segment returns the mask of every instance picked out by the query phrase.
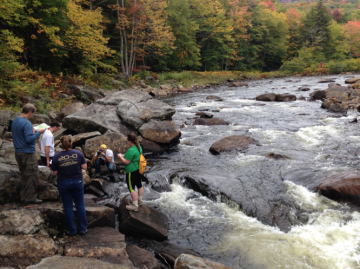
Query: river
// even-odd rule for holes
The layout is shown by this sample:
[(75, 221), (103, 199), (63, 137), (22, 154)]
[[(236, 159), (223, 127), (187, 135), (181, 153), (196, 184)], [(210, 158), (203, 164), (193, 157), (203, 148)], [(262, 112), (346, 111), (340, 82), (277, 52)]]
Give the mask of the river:
[[(358, 124), (348, 123), (360, 113), (352, 110), (345, 116), (328, 112), (320, 108), (321, 102), (301, 100), (290, 102), (258, 102), (253, 98), (266, 92), (288, 93), (306, 97), (316, 89), (326, 89), (328, 84), (316, 83), (321, 77), (293, 77), (289, 78), (250, 81), (248, 87), (230, 88), (221, 86), (163, 100), (177, 109), (172, 119), (182, 132), (181, 143), (164, 154), (147, 156), (149, 163), (147, 173), (150, 183), (145, 185), (145, 197), (151, 199), (144, 204), (156, 207), (168, 216), (170, 225), (169, 236), (170, 242), (198, 252), (205, 258), (236, 268), (256, 269), (291, 268), (318, 268), (331, 269), (360, 267), (360, 213), (344, 204), (339, 204), (313, 192), (317, 180), (342, 171), (359, 168), (360, 159), (360, 140)], [(244, 152), (216, 155), (209, 153), (210, 146), (219, 139), (231, 135), (247, 135), (257, 140), (259, 145), (252, 145)], [(267, 211), (260, 217), (263, 207), (276, 208), (288, 216), (292, 214), (296, 219), (288, 232), (266, 223)], [(191, 189), (187, 181), (188, 176), (211, 178), (219, 191), (218, 195), (207, 197)], [(228, 121), (230, 125), (220, 126), (193, 126), (195, 112), (205, 110), (218, 118)], [(127, 193), (124, 183), (108, 184), (107, 190), (115, 197), (124, 197)], [(170, 184), (171, 191), (157, 194), (149, 186), (155, 182)], [(345, 75), (326, 76), (336, 79), (336, 83), (344, 85)], [(222, 102), (205, 100), (210, 94), (223, 98)], [(226, 193), (242, 202), (240, 207), (233, 201), (221, 193)], [(298, 92), (298, 88), (306, 84), (311, 92)], [(280, 159), (268, 158), (271, 153), (279, 154), (285, 157)]]

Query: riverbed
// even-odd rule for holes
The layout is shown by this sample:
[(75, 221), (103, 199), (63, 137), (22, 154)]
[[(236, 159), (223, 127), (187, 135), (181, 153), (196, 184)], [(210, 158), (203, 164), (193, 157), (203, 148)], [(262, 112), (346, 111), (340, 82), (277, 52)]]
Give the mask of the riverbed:
[[(149, 164), (146, 175), (150, 182), (145, 185), (146, 193), (152, 200), (144, 204), (156, 207), (169, 217), (169, 242), (197, 251), (205, 258), (236, 268), (256, 269), (288, 268), (318, 268), (331, 269), (360, 267), (360, 213), (347, 205), (328, 200), (314, 192), (317, 180), (349, 169), (358, 169), (360, 162), (360, 145), (359, 124), (350, 123), (360, 112), (350, 109), (346, 115), (330, 113), (320, 107), (321, 101), (298, 100), (291, 102), (258, 102), (255, 97), (266, 92), (295, 94), (297, 98), (308, 97), (311, 92), (328, 88), (328, 84), (317, 83), (322, 77), (334, 78), (336, 83), (344, 85), (345, 75), (317, 77), (296, 77), (250, 81), (248, 87), (229, 88), (224, 86), (206, 89), (193, 93), (176, 96), (163, 100), (177, 109), (172, 119), (182, 133), (180, 144), (164, 153), (147, 157)], [(259, 142), (249, 147), (246, 151), (217, 155), (210, 154), (209, 149), (214, 142), (231, 135), (245, 135), (253, 138)], [(276, 224), (268, 225), (266, 211), (260, 218), (263, 205), (282, 209), (296, 219), (288, 231), (282, 231)], [(187, 177), (201, 177), (217, 180), (218, 194), (208, 197), (192, 189), (187, 182)], [(226, 120), (230, 125), (216, 126), (192, 126), (197, 111), (205, 111), (213, 114), (215, 118)], [(124, 183), (108, 184), (107, 189), (115, 198), (124, 197), (127, 193)], [(171, 191), (154, 194), (150, 187), (154, 182), (170, 184)], [(239, 205), (221, 193), (231, 193), (232, 198), (241, 195), (243, 205)], [(208, 95), (220, 96), (224, 101), (205, 100)], [(311, 88), (308, 92), (296, 91), (303, 86)], [(270, 158), (274, 154), (282, 155), (280, 159)]]

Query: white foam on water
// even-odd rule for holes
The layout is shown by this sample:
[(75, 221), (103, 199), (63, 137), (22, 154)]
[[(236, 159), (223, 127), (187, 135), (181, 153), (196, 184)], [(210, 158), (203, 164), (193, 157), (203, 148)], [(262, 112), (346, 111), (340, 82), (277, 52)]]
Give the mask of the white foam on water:
[(233, 257), (231, 266), (235, 268), (241, 268), (244, 260), (249, 264), (257, 265), (272, 269), (278, 268), (297, 269), (301, 268), (322, 269), (336, 269), (340, 268), (349, 269), (360, 268), (360, 212), (345, 212), (340, 210), (330, 209), (334, 202), (325, 200), (300, 186), (287, 182), (289, 189), (289, 196), (295, 199), (303, 208), (318, 210), (310, 216), (309, 224), (293, 227), (289, 233), (283, 233), (278, 228), (268, 226), (223, 203), (215, 203), (204, 197), (197, 199), (186, 199), (188, 193), (192, 191), (185, 188), (176, 183), (172, 184), (172, 192), (162, 193), (161, 198), (156, 201), (168, 210), (186, 210), (194, 221), (205, 221), (210, 222), (214, 225), (223, 225), (225, 233), (221, 235), (213, 234), (211, 235), (218, 240), (217, 244), (208, 246), (209, 251), (225, 256), (229, 255)]
[(330, 124), (332, 125), (320, 126), (316, 126), (301, 128), (299, 130), (296, 134), (298, 138), (301, 142), (306, 142), (307, 145), (312, 146), (317, 146), (326, 143), (326, 139), (325, 141), (324, 136), (325, 135), (331, 136), (337, 138), (343, 135), (343, 127), (339, 126), (337, 126)]

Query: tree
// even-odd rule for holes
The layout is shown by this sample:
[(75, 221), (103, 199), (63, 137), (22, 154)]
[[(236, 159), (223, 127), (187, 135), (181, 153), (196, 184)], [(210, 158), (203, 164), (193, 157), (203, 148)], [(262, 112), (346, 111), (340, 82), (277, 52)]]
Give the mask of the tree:
[(315, 53), (328, 55), (330, 51), (330, 32), (328, 28), (331, 21), (331, 17), (328, 10), (323, 4), (323, 0), (319, 0), (316, 5), (312, 7), (310, 11), (306, 16), (303, 29), (305, 41), (307, 42), (307, 46), (311, 46), (314, 47), (314, 51)]
[(297, 55), (297, 50), (301, 47), (302, 43), (302, 41), (300, 33), (302, 25), (301, 16), (295, 9), (292, 8), (287, 10), (285, 14), (286, 14), (287, 22), (289, 28), (287, 37), (287, 41), (286, 45), (287, 49), (287, 54), (285, 58), (287, 60), (291, 59)]
[(345, 36), (347, 40), (348, 44), (349, 54), (350, 52), (349, 57), (356, 56), (354, 57), (359, 57), (360, 55), (360, 22), (358, 21), (350, 21), (344, 26), (345, 30)]
[(334, 20), (338, 22), (340, 22), (341, 18), (342, 15), (340, 10), (339, 9), (335, 9), (331, 14)]

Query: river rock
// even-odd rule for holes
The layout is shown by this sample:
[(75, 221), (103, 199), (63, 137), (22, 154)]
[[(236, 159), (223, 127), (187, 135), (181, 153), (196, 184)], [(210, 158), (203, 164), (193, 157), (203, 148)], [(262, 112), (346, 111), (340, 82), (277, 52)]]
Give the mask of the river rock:
[(346, 114), (348, 109), (348, 105), (343, 103), (335, 103), (331, 105), (328, 110), (330, 112), (340, 113), (344, 113)]
[(326, 94), (326, 98), (334, 98), (338, 100), (343, 101), (348, 100), (349, 96), (347, 92), (333, 91), (328, 91)]
[(360, 170), (350, 170), (348, 171), (344, 171), (323, 179), (321, 184), (317, 188), (318, 192), (323, 195), (333, 200), (337, 201), (350, 202), (360, 207)]
[(38, 190), (38, 198), (44, 200), (56, 200), (60, 199), (60, 197), (57, 187), (47, 182), (40, 180), (39, 179)]
[(242, 151), (246, 150), (249, 145), (252, 144), (257, 144), (258, 142), (252, 138), (250, 137), (244, 136), (234, 135), (232, 136), (226, 137), (212, 144), (212, 145), (209, 150), (211, 153), (216, 154), (220, 154), (221, 152), (232, 151), (232, 150), (237, 151)]
[(204, 259), (203, 258), (187, 254), (181, 254), (176, 260), (175, 262), (174, 269), (235, 269), (232, 267), (226, 266), (215, 262)]
[(151, 249), (159, 259), (164, 260), (165, 258), (164, 262), (168, 263), (172, 268), (175, 264), (175, 260), (182, 254), (187, 254), (192, 255), (197, 257), (201, 257), (200, 254), (192, 250), (188, 249), (172, 244), (167, 241), (162, 242), (158, 242), (153, 240), (142, 239), (138, 244), (142, 247), (146, 247), (147, 249)]
[[(112, 94), (88, 106), (86, 109), (78, 111), (64, 118), (62, 122), (63, 123), (63, 127), (78, 133), (82, 133), (98, 131), (103, 134), (109, 130), (113, 132), (120, 133), (126, 135), (132, 132), (120, 119), (117, 114), (117, 105), (104, 105), (103, 103), (109, 102), (110, 103), (115, 100), (110, 98), (109, 101), (107, 98), (112, 96), (115, 94)], [(100, 103), (103, 99), (107, 99), (101, 103)]]
[(310, 91), (310, 88), (306, 87), (301, 87), (297, 90), (300, 91)]
[(215, 118), (205, 119), (201, 118), (199, 119), (195, 119), (193, 125), (204, 125), (208, 126), (217, 125), (228, 125), (230, 124), (226, 121), (221, 119)]
[(44, 221), (41, 216), (40, 212), (36, 210), (30, 211), (23, 208), (16, 210), (5, 210), (0, 212), (0, 234), (4, 235), (5, 234), (22, 234), (26, 235), (29, 234), (33, 234), (39, 231), (43, 227)]
[(30, 122), (34, 125), (36, 125), (44, 123), (48, 125), (50, 125), (51, 121), (49, 117), (47, 115), (41, 114), (37, 114), (35, 113), (33, 117), (30, 120)]
[(152, 141), (159, 143), (166, 144), (175, 143), (179, 141), (181, 134), (181, 132), (176, 128), (175, 124), (171, 121), (149, 121), (151, 122), (144, 123), (139, 129), (140, 134), (145, 138)]
[(6, 266), (18, 268), (24, 268), (27, 266), (40, 262), (42, 258), (48, 257), (53, 255), (57, 252), (57, 247), (55, 243), (50, 236), (37, 234), (38, 235), (0, 235), (0, 263), (2, 266)]
[(314, 98), (316, 100), (321, 100), (326, 98), (326, 91), (322, 90), (318, 90), (320, 91), (316, 91), (310, 94), (310, 96)]
[(101, 136), (101, 133), (97, 131), (93, 131), (95, 132), (84, 133), (73, 136), (72, 137), (73, 148), (79, 146), (83, 145), (86, 141), (86, 140), (99, 136)]
[(12, 116), (14, 113), (13, 111), (9, 110), (0, 110), (0, 125), (4, 126), (9, 127), (12, 120)]
[(6, 131), (7, 133), (8, 128), (9, 127), (0, 125), (0, 137), (1, 139)]
[(213, 118), (214, 115), (210, 113), (202, 112), (196, 112), (195, 114), (196, 116), (200, 116), (200, 118)]
[(277, 94), (276, 97), (276, 101), (283, 101), (287, 102), (290, 101), (294, 101), (296, 100), (296, 96), (295, 95), (287, 94)]
[(155, 209), (148, 207), (144, 205), (140, 206), (138, 212), (126, 210), (126, 205), (130, 205), (130, 200), (124, 199), (121, 204), (118, 210), (119, 212), (119, 226), (120, 232), (126, 235), (144, 236), (155, 240), (162, 241), (166, 240), (168, 236), (168, 222), (167, 218), (165, 214)]
[(104, 144), (108, 147), (107, 148), (112, 150), (115, 156), (119, 153), (125, 153), (130, 147), (127, 142), (127, 138), (123, 135), (118, 133), (110, 133), (103, 135), (99, 136), (86, 140), (84, 154), (87, 158), (92, 159), (97, 151), (99, 150), (101, 145)]
[[(293, 223), (289, 216), (296, 206), (291, 201), (286, 194), (287, 188), (283, 181), (278, 179), (278, 174), (271, 174), (265, 165), (264, 167), (257, 167), (249, 174), (243, 174), (236, 176), (228, 176), (218, 171), (207, 172), (200, 168), (176, 173), (176, 176), (188, 187), (215, 201), (221, 196), (221, 202), (231, 202), (237, 204), (246, 215), (256, 218), (264, 224), (272, 226), (278, 226), (281, 230), (286, 232), (290, 230), (292, 224), (299, 224)], [(274, 163), (273, 165), (281, 167), (281, 164)], [(268, 176), (262, 180), (264, 174)]]
[(96, 228), (88, 229), (88, 232), (82, 236), (78, 235), (74, 237), (67, 238), (65, 242), (64, 255), (70, 257), (79, 257), (92, 258), (106, 262), (115, 264), (124, 265), (131, 267), (133, 265), (129, 259), (126, 250), (125, 236), (113, 228), (107, 227), (98, 227)]
[(208, 97), (207, 95), (206, 100), (219, 101), (223, 101), (223, 99), (218, 96), (212, 95), (209, 96)]
[(328, 83), (328, 88), (338, 87), (341, 86), (340, 84), (336, 83), (330, 83), (329, 85)]
[(97, 104), (108, 105), (116, 105), (116, 106), (121, 102), (125, 101), (129, 101), (135, 103), (139, 103), (144, 102), (153, 98), (148, 94), (146, 94), (139, 91), (133, 90), (125, 90), (123, 91), (117, 92), (107, 96), (106, 97), (96, 101)]
[(138, 129), (143, 123), (147, 122), (152, 119), (161, 120), (171, 120), (171, 119), (175, 112), (174, 108), (158, 100), (154, 99), (150, 99), (140, 103), (135, 103), (132, 101), (126, 100), (128, 101), (123, 101), (119, 103), (117, 112), (121, 119), (127, 124), (136, 129)]
[(355, 89), (360, 89), (360, 83), (357, 83), (349, 85), (350, 88)]
[(9, 202), (16, 201), (20, 200), (19, 192), (20, 174), (18, 167), (16, 164), (12, 163), (13, 161), (0, 158), (4, 161), (0, 163), (0, 204), (8, 203)]
[(319, 80), (318, 83), (324, 83), (335, 82), (335, 80), (331, 78), (323, 78)]
[(266, 93), (261, 95), (260, 95), (256, 97), (256, 100), (259, 101), (275, 101), (276, 99), (276, 94), (274, 93)]
[(115, 264), (101, 261), (96, 259), (90, 258), (80, 258), (61, 256), (53, 256), (44, 259), (38, 264), (27, 267), (27, 269), (65, 269), (63, 268), (72, 269), (89, 269), (87, 268), (96, 269), (134, 269), (134, 266), (124, 265)]
[(155, 153), (159, 153), (169, 149), (169, 145), (156, 143), (147, 139), (143, 138), (140, 136), (139, 135), (138, 139), (143, 151), (143, 153), (148, 153), (150, 152)]
[(345, 83), (348, 84), (352, 84), (357, 83), (360, 79), (360, 77), (355, 77), (353, 78), (349, 78), (345, 80)]
[(56, 119), (59, 123), (67, 116), (73, 114), (78, 111), (85, 109), (85, 105), (83, 103), (79, 102), (77, 102), (63, 108), (57, 116)]
[(126, 246), (126, 250), (129, 256), (130, 261), (137, 267), (140, 268), (157, 269), (161, 269), (161, 267), (159, 263), (155, 257), (148, 251), (144, 249), (142, 249), (135, 245), (130, 245), (132, 246)]
[(248, 86), (248, 83), (246, 82), (233, 82), (228, 86), (231, 87), (237, 87)]
[(57, 176), (54, 176), (52, 171), (50, 167), (42, 167), (40, 168), (39, 169), (39, 180), (41, 180), (50, 183), (55, 186), (57, 185)]

